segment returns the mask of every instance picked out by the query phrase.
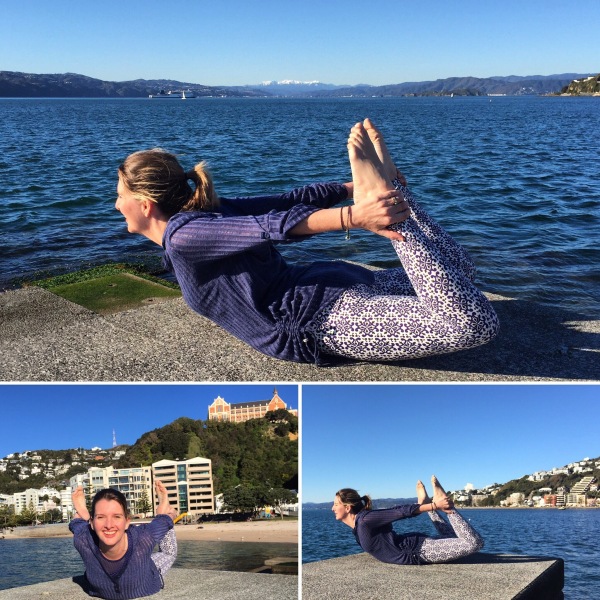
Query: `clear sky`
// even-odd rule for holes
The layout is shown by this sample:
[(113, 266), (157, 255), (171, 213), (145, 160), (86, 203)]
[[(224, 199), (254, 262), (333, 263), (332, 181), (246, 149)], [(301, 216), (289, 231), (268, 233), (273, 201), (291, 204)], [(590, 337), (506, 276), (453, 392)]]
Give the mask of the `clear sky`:
[(74, 0), (4, 0), (0, 7), (0, 70), (34, 73), (77, 73), (109, 81), (165, 78), (207, 85), (240, 85), (287, 79), (342, 84), (382, 84), (432, 80), (451, 76), (542, 75), (565, 73), (596, 73), (600, 71), (600, 39), (595, 28), (600, 21), (599, 0), (504, 0), (500, 3), (477, 0), (344, 0), (305, 0), (294, 2), (278, 0), (222, 0), (215, 2), (196, 0), (104, 0), (97, 2)]
[(274, 387), (289, 408), (298, 409), (298, 387), (294, 385), (263, 385), (259, 384), (237, 385), (177, 385), (110, 384), (98, 385), (7, 384), (0, 386), (0, 458), (14, 452), (47, 449), (58, 450), (81, 447), (111, 448), (114, 427), (118, 444), (133, 444), (142, 434), (170, 423), (180, 417), (206, 420), (209, 406), (218, 395), (230, 403), (272, 399)]
[(470, 482), (476, 487), (505, 482), (539, 470), (549, 470), (587, 457), (596, 458), (600, 456), (598, 425), (600, 414), (600, 386), (594, 385), (353, 385), (304, 385), (302, 389), (302, 502), (319, 502), (332, 501), (336, 491), (344, 487), (352, 487), (375, 498), (414, 497), (416, 480), (421, 479), (427, 486), (433, 473), (448, 490), (462, 489)]

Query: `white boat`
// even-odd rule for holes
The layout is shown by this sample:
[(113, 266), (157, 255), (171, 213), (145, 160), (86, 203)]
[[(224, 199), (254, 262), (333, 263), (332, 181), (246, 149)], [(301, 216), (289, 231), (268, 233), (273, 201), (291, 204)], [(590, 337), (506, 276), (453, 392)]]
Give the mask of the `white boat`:
[(185, 90), (178, 91), (172, 90), (167, 91), (162, 90), (156, 94), (150, 94), (148, 98), (157, 98), (178, 99), (182, 99), (195, 98), (195, 94), (190, 90), (185, 91)]

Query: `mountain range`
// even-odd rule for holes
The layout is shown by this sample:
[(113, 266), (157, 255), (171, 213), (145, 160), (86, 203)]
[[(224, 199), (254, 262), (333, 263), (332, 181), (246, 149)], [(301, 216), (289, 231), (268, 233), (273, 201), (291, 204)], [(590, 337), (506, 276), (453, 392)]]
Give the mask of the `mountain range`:
[(129, 98), (148, 97), (162, 91), (190, 91), (197, 97), (298, 97), (302, 98), (357, 97), (382, 97), (460, 95), (467, 96), (504, 95), (543, 95), (559, 93), (577, 79), (588, 78), (591, 74), (568, 73), (543, 76), (501, 76), (485, 78), (467, 77), (452, 77), (433, 81), (409, 82), (379, 86), (364, 84), (349, 86), (327, 84), (316, 81), (304, 82), (291, 80), (263, 82), (255, 85), (231, 86), (213, 86), (167, 79), (147, 80), (142, 79), (120, 82), (105, 81), (74, 73), (56, 74), (35, 74), (0, 70), (0, 97), (23, 98), (39, 97), (66, 98)]

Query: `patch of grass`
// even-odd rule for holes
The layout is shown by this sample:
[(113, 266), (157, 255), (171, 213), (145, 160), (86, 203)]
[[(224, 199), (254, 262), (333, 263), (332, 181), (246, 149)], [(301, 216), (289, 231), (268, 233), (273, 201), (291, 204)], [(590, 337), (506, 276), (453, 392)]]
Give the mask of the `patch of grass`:
[(102, 314), (108, 314), (134, 308), (172, 298), (181, 296), (178, 286), (174, 283), (163, 280), (126, 265), (118, 264), (113, 264), (33, 282), (32, 284), (47, 289), (53, 293), (95, 312)]
[(92, 268), (27, 282), (23, 282), (24, 285), (33, 285), (47, 289), (61, 285), (81, 282), (106, 276), (127, 273), (143, 278), (173, 289), (179, 289), (175, 283), (156, 277), (136, 266), (124, 263), (111, 263), (105, 265), (97, 266)]

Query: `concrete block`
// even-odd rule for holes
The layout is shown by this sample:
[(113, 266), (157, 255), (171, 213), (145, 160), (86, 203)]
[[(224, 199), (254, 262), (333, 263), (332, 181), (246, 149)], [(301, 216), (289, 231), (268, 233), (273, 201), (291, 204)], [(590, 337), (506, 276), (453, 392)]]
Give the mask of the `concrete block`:
[(564, 564), (562, 559), (542, 557), (479, 553), (456, 562), (436, 565), (402, 566), (382, 563), (365, 553), (311, 563), (302, 565), (302, 600), (515, 600), (562, 600), (564, 583)]
[[(298, 576), (283, 575), (174, 568), (165, 575), (165, 588), (149, 598), (156, 600), (169, 600), (182, 599), (191, 600), (298, 600)], [(90, 596), (81, 587), (82, 576), (64, 579), (0, 591), (0, 600), (89, 600)]]

